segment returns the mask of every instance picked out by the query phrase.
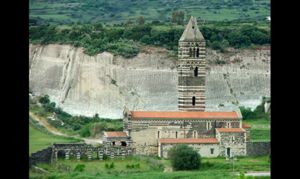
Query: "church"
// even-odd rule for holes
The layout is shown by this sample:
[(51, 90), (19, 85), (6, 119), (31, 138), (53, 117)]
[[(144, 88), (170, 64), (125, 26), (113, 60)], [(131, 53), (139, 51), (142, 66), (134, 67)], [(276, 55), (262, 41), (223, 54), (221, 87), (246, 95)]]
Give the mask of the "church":
[(117, 142), (135, 148), (135, 153), (139, 155), (146, 155), (157, 156), (167, 158), (169, 149), (173, 146), (179, 144), (185, 144), (192, 147), (203, 157), (213, 157), (222, 156), (227, 157), (247, 155), (246, 146), (250, 139), (250, 126), (242, 124), (242, 116), (239, 110), (226, 112), (205, 112), (206, 55), (206, 45), (205, 40), (197, 25), (197, 18), (191, 17), (179, 41), (178, 50), (178, 62), (177, 66), (178, 76), (178, 111), (131, 111), (125, 107), (123, 114), (123, 132), (119, 140), (115, 133), (106, 133), (106, 142), (115, 144)]

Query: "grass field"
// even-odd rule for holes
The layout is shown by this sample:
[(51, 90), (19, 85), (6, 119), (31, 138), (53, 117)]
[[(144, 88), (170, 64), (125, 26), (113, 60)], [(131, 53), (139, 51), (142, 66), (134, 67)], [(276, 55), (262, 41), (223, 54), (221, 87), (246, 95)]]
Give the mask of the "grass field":
[[(200, 170), (190, 171), (175, 171), (163, 172), (165, 168), (170, 168), (170, 160), (163, 160), (147, 157), (130, 157), (123, 160), (117, 159), (102, 161), (79, 161), (71, 160), (67, 161), (62, 159), (57, 163), (51, 166), (46, 164), (41, 164), (38, 166), (49, 171), (51, 174), (44, 175), (45, 178), (116, 178), (142, 178), (146, 179), (157, 178), (195, 178), (216, 179), (222, 178), (227, 179), (238, 178), (232, 174), (233, 167), (231, 162), (224, 159), (226, 158), (203, 158)], [(269, 157), (264, 156), (262, 157), (242, 157), (235, 161), (234, 166), (234, 173), (250, 171), (269, 171), (270, 169)], [(75, 172), (74, 170), (79, 163), (85, 165), (84, 171), (80, 172)], [(37, 178), (42, 175), (30, 170), (30, 178)], [(110, 169), (105, 168), (105, 164), (110, 164), (114, 162), (114, 168)], [(132, 164), (140, 166), (132, 169), (127, 168), (126, 165), (133, 165)], [(269, 176), (264, 178), (270, 178)], [(164, 167), (157, 167), (162, 166)]]
[(51, 134), (47, 134), (47, 133), (41, 130), (36, 127), (31, 123), (29, 126), (29, 152), (30, 154), (39, 150), (46, 148), (52, 144), (55, 143), (70, 143), (79, 142), (79, 140), (78, 139), (68, 138), (60, 136), (56, 136)]
[(251, 125), (250, 136), (250, 140), (253, 141), (269, 141), (271, 140), (270, 129), (270, 120), (266, 119), (256, 119), (254, 120), (244, 120), (244, 123), (250, 124)]

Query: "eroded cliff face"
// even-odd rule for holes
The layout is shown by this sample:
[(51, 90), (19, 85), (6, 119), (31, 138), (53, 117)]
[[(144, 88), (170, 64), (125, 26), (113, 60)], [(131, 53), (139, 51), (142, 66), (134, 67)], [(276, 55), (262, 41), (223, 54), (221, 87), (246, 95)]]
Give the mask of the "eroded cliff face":
[[(89, 56), (83, 53), (83, 49), (74, 47), (67, 45), (49, 45), (45, 46), (35, 45), (30, 45), (30, 90), (37, 95), (43, 95), (48, 94), (51, 100), (68, 112), (75, 115), (84, 115), (91, 116), (97, 113), (102, 117), (113, 118), (121, 118), (124, 105), (133, 110), (177, 110), (177, 82), (176, 59), (169, 57), (166, 50), (158, 48), (146, 47), (136, 58), (126, 59), (106, 52), (93, 56)], [(214, 110), (223, 111), (236, 109), (238, 105), (243, 105), (252, 108), (259, 104), (262, 96), (270, 96), (270, 53), (268, 49), (266, 50), (251, 50), (235, 51), (225, 54), (216, 53), (215, 51), (208, 50), (206, 58), (210, 61), (207, 67), (206, 95), (207, 99), (206, 108), (208, 112)], [(213, 64), (216, 59), (226, 60), (227, 64), (221, 65)]]

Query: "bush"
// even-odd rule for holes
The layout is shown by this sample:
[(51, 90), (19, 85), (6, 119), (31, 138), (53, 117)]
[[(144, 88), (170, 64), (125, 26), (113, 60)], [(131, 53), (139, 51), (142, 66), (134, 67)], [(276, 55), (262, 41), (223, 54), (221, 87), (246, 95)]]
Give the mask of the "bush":
[(170, 149), (168, 156), (170, 158), (171, 164), (174, 170), (188, 170), (199, 169), (200, 167), (201, 162), (201, 158), (197, 151), (194, 150), (186, 145), (177, 145)]
[(109, 167), (112, 169), (113, 167), (114, 169), (114, 162), (112, 162)]
[(129, 169), (138, 168), (136, 169), (140, 168), (140, 164), (138, 163), (136, 164), (130, 164), (132, 165), (127, 164), (126, 167), (127, 168)]
[(76, 167), (74, 169), (75, 172), (83, 172), (85, 168), (85, 165), (83, 164), (80, 164), (76, 165)]
[(105, 163), (105, 168), (108, 169), (109, 169), (109, 164)]
[(90, 126), (88, 125), (84, 126), (80, 131), (80, 136), (83, 137), (89, 137), (91, 135), (90, 130)]
[(116, 166), (114, 166), (114, 162), (113, 162), (110, 164), (106, 163), (105, 166), (106, 169), (112, 169)]
[(39, 99), (40, 104), (41, 103), (42, 104), (46, 104), (50, 103), (50, 100), (48, 95), (46, 95), (42, 97)]

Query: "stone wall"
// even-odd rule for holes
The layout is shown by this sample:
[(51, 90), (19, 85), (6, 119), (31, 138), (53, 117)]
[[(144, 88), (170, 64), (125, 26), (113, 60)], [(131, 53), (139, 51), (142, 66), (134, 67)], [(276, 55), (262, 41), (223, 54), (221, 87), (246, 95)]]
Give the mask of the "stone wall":
[(94, 146), (85, 144), (77, 143), (72, 143), (68, 144), (54, 144), (51, 146), (38, 152), (32, 153), (29, 159), (30, 163), (30, 166), (35, 165), (38, 163), (51, 163), (57, 161), (58, 158), (64, 158), (68, 160), (72, 158), (79, 160), (83, 157), (85, 157), (89, 160), (90, 160), (96, 155), (98, 160), (103, 160), (105, 155), (110, 158), (120, 157), (123, 158), (126, 156), (132, 155), (135, 153), (135, 149), (130, 147), (116, 146), (109, 146), (105, 145), (101, 146)]
[[(201, 157), (215, 157), (219, 156), (220, 152), (219, 144), (188, 144), (189, 147), (191, 147), (200, 154)], [(160, 147), (159, 154), (159, 156), (164, 158), (168, 158), (168, 152), (175, 144), (162, 144), (158, 147)], [(212, 150), (214, 151), (211, 151)]]
[(46, 148), (42, 150), (32, 153), (30, 157), (29, 158), (30, 164), (31, 165), (29, 166), (34, 165), (38, 163), (51, 163), (52, 149), (52, 147), (47, 147), (49, 148)]
[(217, 130), (216, 136), (218, 140), (220, 143), (220, 156), (227, 156), (227, 150), (229, 147), (230, 152), (229, 152), (231, 157), (232, 155), (237, 156), (245, 156), (246, 154), (246, 133), (244, 132), (218, 132)]
[(246, 146), (247, 151), (247, 155), (250, 156), (255, 156), (266, 155), (270, 155), (271, 153), (271, 142), (269, 141), (265, 141), (263, 142), (247, 142), (247, 148)]
[[(137, 154), (146, 155), (157, 155), (158, 149), (158, 138), (201, 138), (215, 137), (215, 127), (220, 128), (228, 127), (237, 128), (240, 126), (240, 120), (188, 120), (182, 121), (184, 120), (158, 120), (146, 119), (144, 120), (128, 120), (132, 122), (130, 134), (133, 144), (132, 146), (136, 149)], [(125, 127), (124, 130), (128, 130)]]

